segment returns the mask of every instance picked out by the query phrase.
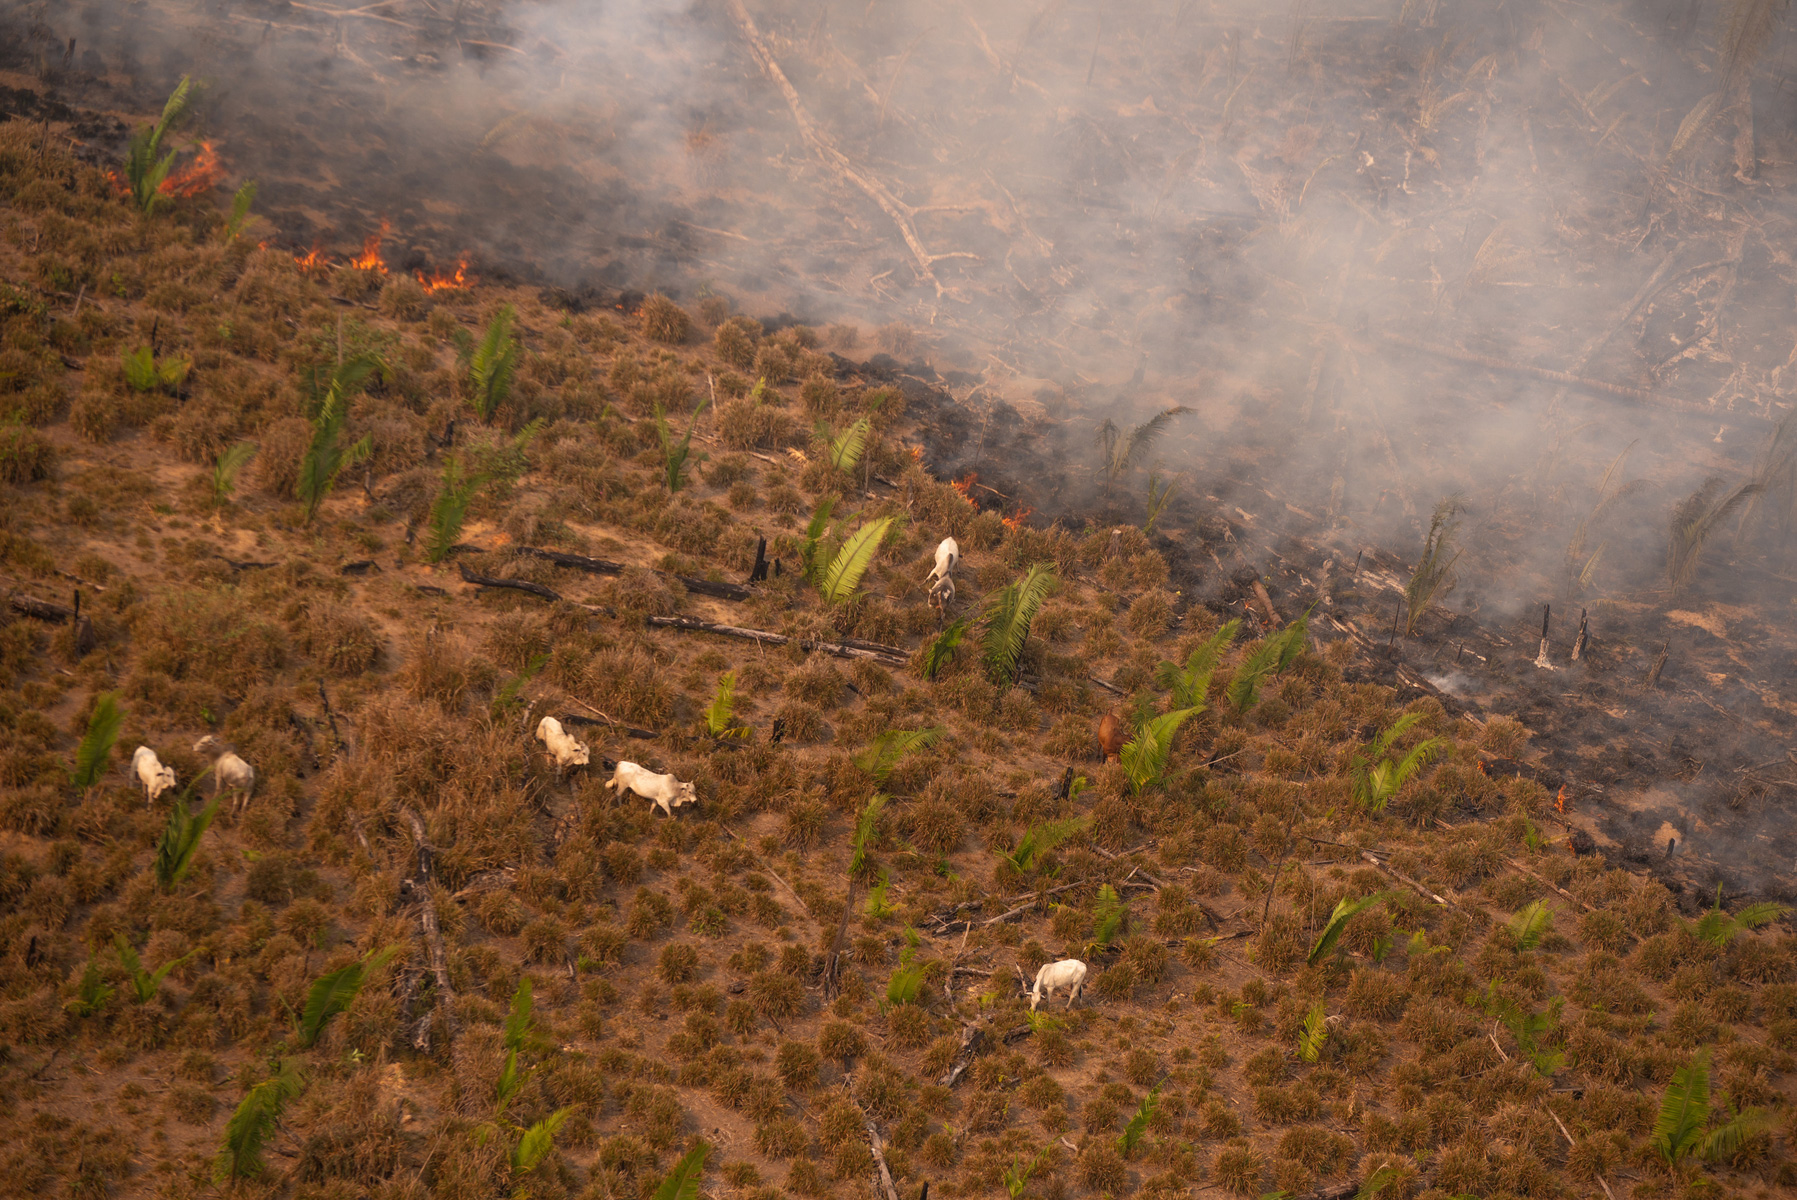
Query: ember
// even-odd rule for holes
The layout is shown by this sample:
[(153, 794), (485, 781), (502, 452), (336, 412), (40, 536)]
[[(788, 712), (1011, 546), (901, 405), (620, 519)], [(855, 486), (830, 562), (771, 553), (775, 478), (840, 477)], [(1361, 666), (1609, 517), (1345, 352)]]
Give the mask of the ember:
[(225, 172), (211, 141), (202, 142), (195, 160), (186, 167), (172, 173), (159, 186), (158, 191), (165, 196), (191, 198), (212, 190), (223, 180)]
[(378, 230), (366, 238), (361, 254), (349, 261), (348, 266), (355, 269), (371, 271), (384, 275), (388, 273), (388, 268), (381, 256), (380, 251), (381, 244), (390, 227), (389, 222), (383, 219)]
[(415, 272), (419, 282), (425, 289), (428, 294), (446, 290), (460, 290), (468, 288), (472, 282), (467, 274), (467, 258), (459, 260), (453, 275), (448, 275), (438, 272), (433, 272), (427, 277), (423, 271)]

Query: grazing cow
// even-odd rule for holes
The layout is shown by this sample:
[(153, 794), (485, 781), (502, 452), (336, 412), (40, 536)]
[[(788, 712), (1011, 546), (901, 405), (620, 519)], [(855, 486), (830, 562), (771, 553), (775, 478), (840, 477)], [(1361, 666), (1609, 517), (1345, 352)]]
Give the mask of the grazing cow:
[(613, 777), (604, 786), (618, 789), (620, 799), (627, 790), (649, 800), (672, 818), (672, 808), (697, 802), (694, 783), (678, 781), (672, 774), (663, 775), (652, 772), (635, 763), (620, 761), (616, 766)]
[(953, 601), (955, 594), (952, 573), (959, 560), (960, 555), (957, 542), (951, 536), (940, 541), (935, 553), (935, 565), (925, 580), (929, 583), (928, 599), (931, 605), (940, 610), (945, 610), (947, 604)]
[(1120, 761), (1120, 751), (1128, 739), (1125, 723), (1116, 713), (1107, 713), (1101, 720), (1098, 727), (1098, 739), (1102, 754), (1106, 763)]
[(152, 804), (163, 794), (178, 787), (174, 770), (163, 764), (152, 749), (140, 745), (134, 752), (132, 760), (132, 770), (145, 789), (147, 804)]
[(1068, 1009), (1078, 999), (1088, 972), (1087, 964), (1080, 960), (1068, 959), (1046, 964), (1037, 972), (1031, 994), (1031, 1011), (1035, 1011), (1045, 992), (1051, 996), (1056, 991), (1064, 988), (1069, 990)]
[(194, 743), (194, 752), (212, 756), (214, 761), (215, 796), (227, 789), (241, 794), (235, 808), (239, 812), (246, 806), (254, 790), (257, 776), (250, 764), (229, 749), (215, 737), (209, 735)]
[(536, 738), (543, 742), (559, 773), (572, 767), (589, 765), (590, 754), (587, 746), (565, 732), (560, 722), (552, 716), (544, 716), (536, 729)]

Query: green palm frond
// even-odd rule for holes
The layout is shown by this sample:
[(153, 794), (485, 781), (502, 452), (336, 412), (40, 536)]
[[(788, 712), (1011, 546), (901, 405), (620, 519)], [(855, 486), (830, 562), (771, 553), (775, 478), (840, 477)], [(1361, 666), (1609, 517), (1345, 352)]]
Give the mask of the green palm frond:
[(1333, 951), (1340, 939), (1348, 922), (1356, 915), (1395, 893), (1387, 889), (1356, 900), (1343, 899), (1337, 903), (1329, 920), (1313, 945), (1306, 959), (1307, 965), (1314, 965)]
[(1184, 722), (1201, 711), (1197, 706), (1177, 710), (1140, 722), (1134, 737), (1121, 748), (1120, 759), (1134, 795), (1140, 793), (1158, 781), (1166, 769), (1175, 738)]
[(665, 1178), (654, 1193), (652, 1200), (699, 1200), (700, 1194), (699, 1184), (712, 1147), (700, 1139)]
[(234, 194), (231, 213), (224, 227), (223, 240), (228, 243), (234, 241), (239, 237), (249, 221), (251, 210), (259, 188), (256, 181), (250, 180), (242, 184)]
[(943, 731), (942, 727), (929, 727), (918, 731), (889, 730), (878, 735), (870, 746), (854, 759), (856, 765), (871, 776), (879, 784), (885, 784), (901, 759), (910, 752), (927, 748), (939, 739)]
[(1675, 1070), (1671, 1081), (1662, 1097), (1658, 1115), (1651, 1136), (1651, 1145), (1670, 1166), (1676, 1166), (1700, 1144), (1710, 1113), (1709, 1088), (1709, 1066), (1710, 1052), (1707, 1047), (1695, 1053), (1688, 1064)]
[[(686, 464), (691, 455), (690, 444), (700, 416), (709, 403), (709, 398), (701, 400), (692, 415), (685, 433), (676, 442), (660, 405), (656, 405), (653, 416), (663, 456), (664, 481), (670, 493), (678, 492), (684, 484)], [(697, 459), (702, 462), (706, 455), (700, 454)]]
[(516, 1051), (524, 1049), (533, 1042), (533, 994), (531, 981), (528, 976), (523, 976), (512, 998), (509, 1014), (503, 1028), (502, 1044), (509, 1050)]
[(197, 948), (182, 956), (166, 963), (154, 971), (149, 971), (144, 968), (138, 954), (131, 946), (122, 932), (116, 932), (114, 938), (115, 951), (131, 979), (139, 1004), (146, 1004), (154, 1000), (166, 976), (174, 969), (190, 959), (199, 952)]
[(844, 473), (852, 472), (863, 456), (871, 434), (872, 426), (868, 417), (862, 416), (840, 434), (836, 434), (827, 424), (820, 422), (816, 430), (818, 438), (826, 447), (829, 460), (833, 468)]
[(875, 836), (878, 819), (889, 797), (877, 792), (866, 804), (859, 816), (852, 839), (852, 854), (849, 872), (850, 878), (859, 877), (866, 863), (868, 850)]
[(951, 660), (971, 624), (971, 617), (965, 616), (954, 621), (924, 647), (917, 660), (919, 672), (925, 680), (934, 681), (940, 672)]
[(1090, 826), (1090, 816), (1079, 816), (1042, 822), (1029, 828), (1018, 841), (1014, 849), (1004, 857), (1019, 874), (1026, 874), (1033, 870), (1043, 857), (1068, 839), (1082, 832)]
[(1555, 910), (1543, 900), (1535, 900), (1520, 909), (1509, 919), (1508, 928), (1519, 950), (1532, 950), (1538, 947), (1542, 939), (1552, 928)]
[(1329, 1035), (1324, 1001), (1319, 999), (1307, 1013), (1300, 1029), (1298, 1041), (1299, 1057), (1306, 1062), (1314, 1063), (1319, 1061)]
[(1021, 659), (1035, 615), (1059, 582), (1052, 564), (1037, 563), (1032, 565), (1020, 579), (1002, 589), (988, 600), (983, 616), (985, 629), (983, 638), (985, 663), (994, 681), (1006, 685), (1014, 683), (1021, 669)]
[(216, 1182), (259, 1176), (264, 1169), (262, 1151), (272, 1137), (281, 1112), (287, 1102), (299, 1094), (304, 1082), (297, 1069), (291, 1062), (283, 1062), (275, 1075), (251, 1088), (228, 1121), (221, 1151), (215, 1164), (214, 1177)]
[(1734, 1158), (1751, 1139), (1773, 1127), (1774, 1121), (1771, 1113), (1757, 1107), (1746, 1109), (1730, 1120), (1705, 1134), (1695, 1145), (1693, 1152), (1697, 1157), (1710, 1162), (1724, 1162)]
[(119, 692), (102, 692), (97, 698), (83, 737), (77, 748), (71, 781), (78, 790), (93, 786), (102, 775), (119, 735), (125, 714), (118, 704)]
[(191, 77), (184, 76), (168, 98), (160, 118), (156, 123), (133, 134), (128, 149), (126, 161), (126, 181), (135, 204), (144, 213), (149, 214), (170, 201), (160, 190), (171, 169), (177, 152), (173, 150), (163, 153), (163, 142), (185, 119), (191, 106), (192, 94)]
[(473, 408), (482, 421), (489, 423), (510, 394), (519, 345), (513, 334), (516, 313), (513, 305), (505, 304), (495, 315), (469, 360), (468, 388)]
[(735, 725), (735, 698), (736, 672), (732, 670), (720, 675), (712, 701), (705, 710), (704, 720), (707, 733), (715, 739), (724, 740), (744, 740), (751, 736), (751, 729), (746, 725)]
[(927, 963), (911, 963), (898, 967), (890, 977), (886, 993), (886, 1005), (892, 1005), (915, 1003), (921, 993), (926, 974)]
[(1110, 884), (1103, 884), (1100, 888), (1094, 903), (1092, 924), (1094, 945), (1101, 948), (1110, 946), (1124, 930), (1128, 917), (1129, 906)]
[(368, 975), (382, 967), (398, 953), (402, 946), (394, 944), (372, 953), (362, 960), (320, 977), (313, 983), (299, 1021), (299, 1044), (303, 1047), (313, 1046), (328, 1019), (344, 1011), (353, 1003)]
[(374, 372), (388, 375), (387, 363), (377, 355), (366, 353), (353, 356), (339, 364), (332, 373), (328, 387), (313, 421), (313, 436), (301, 463), (296, 493), (305, 507), (305, 520), (309, 524), (332, 489), (341, 471), (372, 454), (372, 437), (366, 436), (347, 448), (339, 443), (348, 415), (350, 399)]
[(1125, 431), (1107, 418), (1098, 428), (1097, 441), (1103, 456), (1103, 466), (1108, 483), (1113, 483), (1137, 464), (1152, 446), (1165, 432), (1175, 418), (1196, 411), (1187, 406), (1177, 405), (1164, 410), (1148, 420)]
[(190, 798), (196, 785), (213, 769), (209, 767), (187, 785), (171, 807), (169, 821), (156, 847), (152, 865), (158, 884), (164, 889), (171, 888), (185, 879), (204, 834), (216, 816), (222, 797), (217, 795), (196, 817), (190, 810)]
[(1227, 690), (1227, 698), (1238, 713), (1245, 712), (1256, 703), (1260, 686), (1267, 676), (1280, 673), (1288, 668), (1305, 646), (1308, 633), (1308, 612), (1264, 640), (1239, 667)]
[(864, 526), (852, 534), (835, 556), (824, 576), (820, 589), (826, 600), (832, 604), (842, 603), (852, 596), (893, 524), (893, 517), (884, 517)]
[(1668, 584), (1674, 592), (1681, 590), (1695, 577), (1707, 541), (1721, 523), (1750, 499), (1764, 490), (1764, 485), (1751, 480), (1726, 491), (1720, 478), (1711, 477), (1675, 507), (1670, 522), (1667, 562)]
[(1214, 632), (1212, 636), (1193, 650), (1183, 668), (1171, 661), (1163, 661), (1157, 669), (1156, 682), (1169, 691), (1172, 707), (1202, 709), (1207, 703), (1210, 680), (1225, 648), (1232, 643), (1241, 626), (1241, 619), (1232, 619)]
[(818, 583), (827, 555), (821, 553), (832, 514), (838, 498), (832, 495), (821, 496), (808, 523), (801, 546), (800, 556), (802, 573), (806, 580), (814, 584)]
[(1157, 1084), (1146, 1094), (1123, 1131), (1116, 1140), (1118, 1152), (1126, 1158), (1134, 1151), (1147, 1131), (1161, 1105), (1160, 1088)]
[(467, 512), (480, 488), (489, 478), (484, 474), (468, 472), (462, 456), (453, 453), (446, 456), (438, 492), (430, 510), (428, 521), (430, 532), (426, 547), (426, 560), (433, 563), (442, 561), (456, 544), (464, 525)]
[(212, 501), (215, 508), (222, 508), (228, 501), (234, 490), (237, 477), (242, 468), (256, 452), (256, 444), (248, 442), (240, 442), (220, 452), (214, 464), (211, 476)]
[(1399, 761), (1387, 756), (1394, 742), (1422, 719), (1422, 714), (1410, 713), (1402, 716), (1374, 739), (1369, 748), (1370, 756), (1357, 754), (1352, 757), (1350, 777), (1353, 797), (1367, 811), (1380, 812), (1415, 773), (1449, 749), (1446, 739), (1436, 737), (1422, 741)]
[(555, 1134), (573, 1111), (572, 1105), (556, 1110), (533, 1124), (525, 1131), (512, 1155), (513, 1174), (519, 1175), (528, 1174), (542, 1164), (553, 1151)]

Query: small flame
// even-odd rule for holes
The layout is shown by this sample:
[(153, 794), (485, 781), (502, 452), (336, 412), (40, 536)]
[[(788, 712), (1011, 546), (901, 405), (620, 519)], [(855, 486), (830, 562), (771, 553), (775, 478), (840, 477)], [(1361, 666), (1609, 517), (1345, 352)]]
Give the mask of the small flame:
[(1562, 784), (1555, 799), (1555, 806), (1557, 813), (1564, 815), (1566, 811), (1567, 789), (1566, 785)]
[(132, 192), (128, 182), (118, 171), (109, 169), (104, 172), (104, 177), (119, 198), (126, 198), (131, 196)]
[(1012, 516), (1003, 519), (1003, 523), (1008, 530), (1015, 531), (1023, 528), (1027, 519), (1034, 512), (1033, 507), (1021, 509)]
[(361, 254), (349, 262), (348, 266), (355, 269), (372, 271), (383, 275), (388, 273), (388, 268), (380, 254), (381, 244), (390, 227), (389, 222), (383, 219), (378, 230), (366, 239)]
[(328, 266), (328, 261), (315, 244), (305, 255), (294, 255), (296, 265), (302, 274), (310, 275)]
[(428, 278), (422, 271), (416, 272), (418, 280), (428, 294), (446, 290), (463, 290), (472, 285), (467, 273), (468, 261), (465, 257), (459, 260), (453, 275), (446, 275), (440, 272), (433, 272)]
[(971, 472), (961, 480), (953, 481), (952, 485), (961, 496), (970, 504), (977, 508), (979, 503), (973, 493), (973, 489), (977, 483), (977, 472)]
[(208, 141), (201, 143), (200, 150), (192, 163), (164, 179), (158, 190), (163, 195), (180, 198), (192, 198), (208, 192), (222, 182), (225, 172), (212, 143)]
[(912, 445), (909, 449), (909, 454), (913, 462), (921, 463), (923, 459), (923, 448), (919, 445)]

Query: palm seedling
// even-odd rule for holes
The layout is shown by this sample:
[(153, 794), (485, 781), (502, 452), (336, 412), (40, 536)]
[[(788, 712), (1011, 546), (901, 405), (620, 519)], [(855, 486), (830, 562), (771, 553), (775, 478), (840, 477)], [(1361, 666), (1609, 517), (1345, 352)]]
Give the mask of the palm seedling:
[(128, 149), (125, 166), (127, 183), (134, 203), (141, 212), (150, 214), (170, 199), (161, 189), (172, 168), (177, 151), (162, 152), (164, 141), (188, 115), (192, 97), (191, 79), (184, 76), (168, 98), (160, 117), (154, 124), (133, 134)]
[(1178, 405), (1164, 410), (1143, 423), (1124, 430), (1107, 417), (1098, 427), (1096, 439), (1102, 457), (1101, 468), (1105, 474), (1107, 491), (1130, 470), (1165, 432), (1175, 418), (1195, 411), (1188, 406)]
[(402, 947), (396, 944), (374, 952), (354, 963), (319, 977), (311, 986), (305, 1006), (300, 1015), (298, 1031), (298, 1044), (303, 1048), (312, 1046), (330, 1018), (348, 1009), (359, 993), (368, 976), (390, 961)]
[(1184, 722), (1202, 710), (1196, 707), (1173, 710), (1156, 717), (1143, 719), (1137, 726), (1134, 737), (1121, 748), (1120, 759), (1133, 794), (1139, 795), (1160, 780), (1167, 767), (1173, 744), (1179, 729)]
[(1710, 1050), (1707, 1046), (1697, 1052), (1686, 1066), (1676, 1069), (1662, 1099), (1650, 1142), (1672, 1173), (1678, 1174), (1689, 1157), (1712, 1162), (1733, 1156), (1750, 1139), (1771, 1125), (1769, 1114), (1758, 1108), (1745, 1109), (1715, 1128), (1709, 1128), (1712, 1116), (1709, 1089)]
[(572, 1106), (567, 1106), (556, 1110), (527, 1128), (512, 1153), (511, 1164), (514, 1175), (525, 1175), (537, 1169), (554, 1150), (554, 1136), (572, 1112)]
[(65, 1003), (64, 1008), (79, 1017), (91, 1017), (100, 1012), (116, 990), (106, 979), (99, 964), (90, 958), (78, 983), (75, 997)]
[(828, 495), (820, 498), (808, 523), (800, 549), (800, 558), (803, 577), (809, 582), (817, 585), (823, 570), (823, 565), (829, 556), (824, 553), (827, 543), (826, 538), (837, 497)]
[(891, 882), (890, 872), (882, 867), (877, 881), (870, 885), (863, 909), (864, 914), (868, 919), (879, 920), (889, 916), (897, 911), (897, 906), (888, 898)]
[(210, 478), (211, 499), (214, 509), (222, 509), (229, 501), (235, 487), (237, 477), (243, 467), (256, 452), (255, 444), (247, 442), (240, 442), (220, 452), (214, 463)]
[(845, 474), (852, 472), (865, 453), (872, 429), (870, 420), (865, 416), (858, 419), (840, 434), (836, 434), (826, 423), (820, 422), (815, 431), (818, 440), (826, 449), (828, 460), (834, 469)]
[(341, 438), (348, 415), (349, 399), (375, 371), (386, 373), (385, 362), (377, 356), (364, 353), (342, 360), (333, 371), (323, 399), (312, 421), (312, 437), (301, 463), (296, 492), (305, 508), (305, 520), (309, 524), (332, 489), (342, 470), (372, 454), (372, 438), (368, 435), (348, 446), (341, 445)]
[(1542, 1077), (1549, 1078), (1566, 1064), (1565, 1052), (1542, 1044), (1559, 1027), (1564, 998), (1558, 996), (1541, 1012), (1529, 1011), (1513, 1000), (1498, 993), (1498, 980), (1494, 979), (1487, 987), (1483, 1005), (1488, 1013), (1498, 1018), (1511, 1034), (1519, 1049)]
[(535, 1045), (537, 1041), (533, 1026), (533, 993), (529, 978), (524, 976), (514, 994), (509, 1014), (504, 1026), (502, 1044), (508, 1053), (496, 1088), (496, 1108), (501, 1114), (523, 1086), (529, 1068), (520, 1068), (519, 1053)]
[(85, 789), (94, 785), (102, 774), (119, 735), (124, 715), (117, 703), (119, 692), (105, 692), (97, 697), (83, 737), (77, 748), (74, 766), (71, 772), (71, 783), (78, 789)]
[(1393, 894), (1390, 890), (1374, 893), (1356, 900), (1343, 899), (1336, 904), (1331, 916), (1307, 955), (1306, 965), (1314, 965), (1332, 953), (1346, 929), (1347, 924), (1355, 916)]
[(442, 561), (456, 544), (462, 530), (467, 512), (478, 490), (489, 478), (483, 473), (468, 471), (460, 454), (449, 454), (445, 459), (441, 482), (428, 519), (430, 534), (426, 549), (426, 560), (433, 563)]
[(513, 334), (516, 310), (508, 304), (501, 307), (489, 324), (480, 342), (473, 349), (468, 359), (467, 387), (472, 408), (482, 421), (489, 423), (510, 395), (519, 345)]
[(1625, 460), (1637, 442), (1631, 442), (1612, 462), (1600, 482), (1596, 500), (1590, 512), (1578, 522), (1566, 551), (1568, 571), (1581, 588), (1588, 587), (1608, 543), (1602, 542), (1588, 552), (1591, 531), (1605, 514), (1623, 499), (1647, 486), (1645, 480), (1637, 479), (1612, 487), (1613, 483)]
[(706, 731), (715, 740), (745, 740), (753, 733), (748, 726), (735, 724), (735, 693), (736, 675), (735, 671), (726, 671), (720, 676), (714, 696), (704, 715)]
[(192, 358), (181, 356), (158, 358), (151, 347), (147, 345), (121, 355), (122, 373), (129, 387), (140, 394), (158, 390), (173, 392), (184, 382), (192, 367)]
[(1683, 589), (1695, 576), (1707, 541), (1723, 520), (1764, 489), (1762, 484), (1751, 480), (1726, 491), (1720, 478), (1712, 477), (1674, 508), (1670, 522), (1667, 564), (1667, 576), (1670, 589), (1675, 593)]
[(710, 401), (704, 398), (695, 409), (686, 431), (677, 441), (659, 403), (654, 410), (654, 420), (662, 453), (664, 471), (663, 480), (670, 494), (678, 492), (684, 484), (686, 467), (691, 454), (690, 443), (700, 416)]
[(490, 712), (496, 721), (520, 705), (519, 693), (541, 670), (548, 660), (548, 654), (539, 654), (531, 657), (519, 674), (507, 681), (495, 692), (490, 707)]
[(241, 234), (249, 221), (251, 208), (254, 202), (258, 188), (256, 181), (250, 180), (241, 185), (234, 194), (231, 213), (224, 227), (222, 240), (228, 243), (235, 241)]
[(913, 751), (924, 749), (936, 742), (943, 732), (941, 727), (929, 727), (918, 731), (889, 730), (879, 734), (869, 746), (855, 758), (855, 764), (882, 786), (886, 783), (902, 758)]
[(842, 603), (854, 596), (863, 576), (895, 523), (892, 517), (883, 517), (860, 528), (845, 541), (824, 572), (818, 587), (826, 601), (833, 605)]
[(652, 1200), (700, 1200), (700, 1181), (712, 1147), (700, 1139), (663, 1180), (653, 1195)]
[(960, 617), (944, 629), (921, 650), (918, 660), (919, 672), (925, 680), (934, 681), (941, 671), (952, 659), (971, 623), (971, 617)]
[(216, 1162), (214, 1176), (217, 1182), (259, 1176), (265, 1168), (261, 1153), (273, 1135), (281, 1113), (287, 1102), (297, 1096), (303, 1086), (303, 1080), (293, 1063), (283, 1062), (275, 1075), (251, 1088), (228, 1122), (221, 1152)]
[(1171, 705), (1175, 708), (1188, 708), (1200, 711), (1207, 705), (1210, 681), (1224, 649), (1233, 641), (1241, 625), (1240, 619), (1233, 619), (1219, 628), (1210, 638), (1192, 651), (1183, 668), (1171, 661), (1163, 661), (1157, 670), (1156, 681), (1170, 692)]
[(206, 768), (182, 793), (171, 807), (169, 821), (157, 844), (152, 864), (158, 884), (165, 889), (174, 887), (186, 878), (202, 838), (218, 811), (222, 797), (218, 794), (196, 817), (189, 809), (189, 800), (195, 786), (212, 768)]
[[(1049, 1158), (1052, 1148), (1045, 1146), (1027, 1163), (1021, 1155), (1014, 1155), (1012, 1164), (1005, 1169), (1003, 1180), (1008, 1196), (1013, 1200), (1017, 1200), (1024, 1195), (1030, 1178)], [(1027, 1014), (1033, 1016), (1046, 1014)]]
[(1543, 900), (1535, 900), (1520, 909), (1509, 919), (1508, 929), (1518, 950), (1532, 950), (1537, 948), (1545, 936), (1551, 931), (1555, 910)]
[(878, 820), (887, 800), (886, 795), (876, 793), (864, 806), (858, 817), (851, 844), (851, 860), (848, 873), (852, 879), (862, 873), (868, 862), (868, 852), (875, 838)]
[(1725, 948), (1740, 934), (1763, 926), (1791, 912), (1788, 906), (1772, 901), (1764, 901), (1749, 905), (1732, 916), (1722, 909), (1722, 889), (1719, 883), (1715, 905), (1690, 926), (1691, 932), (1704, 941), (1719, 948)]
[(115, 951), (130, 977), (139, 1004), (147, 1004), (154, 1000), (160, 989), (162, 982), (171, 971), (199, 953), (198, 948), (167, 963), (153, 971), (146, 970), (139, 956), (121, 931), (115, 934), (114, 941)]
[(1353, 798), (1368, 812), (1380, 812), (1413, 775), (1447, 749), (1447, 741), (1439, 736), (1418, 743), (1401, 760), (1390, 757), (1389, 752), (1394, 742), (1422, 719), (1422, 714), (1410, 713), (1402, 716), (1370, 743), (1367, 755), (1355, 754), (1352, 759), (1351, 777)]
[(1128, 1158), (1139, 1144), (1158, 1111), (1161, 1103), (1160, 1088), (1158, 1084), (1149, 1090), (1140, 1103), (1137, 1110), (1116, 1140), (1117, 1149), (1123, 1157)]
[(1146, 507), (1146, 521), (1143, 528), (1144, 534), (1152, 534), (1179, 481), (1177, 477), (1163, 480), (1158, 473), (1151, 471), (1148, 482), (1148, 493)]
[(1027, 875), (1033, 871), (1045, 856), (1068, 839), (1085, 831), (1090, 823), (1090, 817), (1082, 816), (1046, 821), (1030, 827), (1019, 839), (1012, 851), (1001, 856), (1019, 876)]
[(1414, 636), (1423, 617), (1438, 597), (1444, 597), (1452, 591), (1456, 582), (1454, 567), (1462, 551), (1455, 543), (1463, 500), (1458, 496), (1449, 496), (1438, 503), (1433, 512), (1422, 555), (1405, 589), (1406, 623), (1405, 636)]
[(926, 976), (928, 964), (914, 962), (903, 965), (896, 969), (889, 979), (885, 1000), (886, 1006), (915, 1003), (921, 994)]
[(1268, 676), (1281, 673), (1289, 667), (1305, 647), (1308, 630), (1308, 612), (1283, 629), (1265, 638), (1238, 668), (1226, 692), (1232, 707), (1239, 713), (1245, 712), (1257, 703), (1259, 687)]
[(1299, 1057), (1304, 1062), (1315, 1063), (1319, 1061), (1329, 1038), (1329, 1032), (1324, 1001), (1319, 999), (1306, 1014), (1299, 1031), (1297, 1045)]
[(1098, 949), (1108, 948), (1124, 931), (1128, 920), (1128, 903), (1122, 900), (1114, 888), (1108, 884), (1103, 884), (1100, 888), (1094, 903), (1092, 918), (1093, 948)]
[(1023, 653), (1035, 616), (1059, 581), (1051, 563), (1032, 564), (1021, 578), (997, 592), (987, 602), (983, 616), (983, 656), (989, 674), (994, 682), (1004, 685), (1013, 684), (1021, 671)]

